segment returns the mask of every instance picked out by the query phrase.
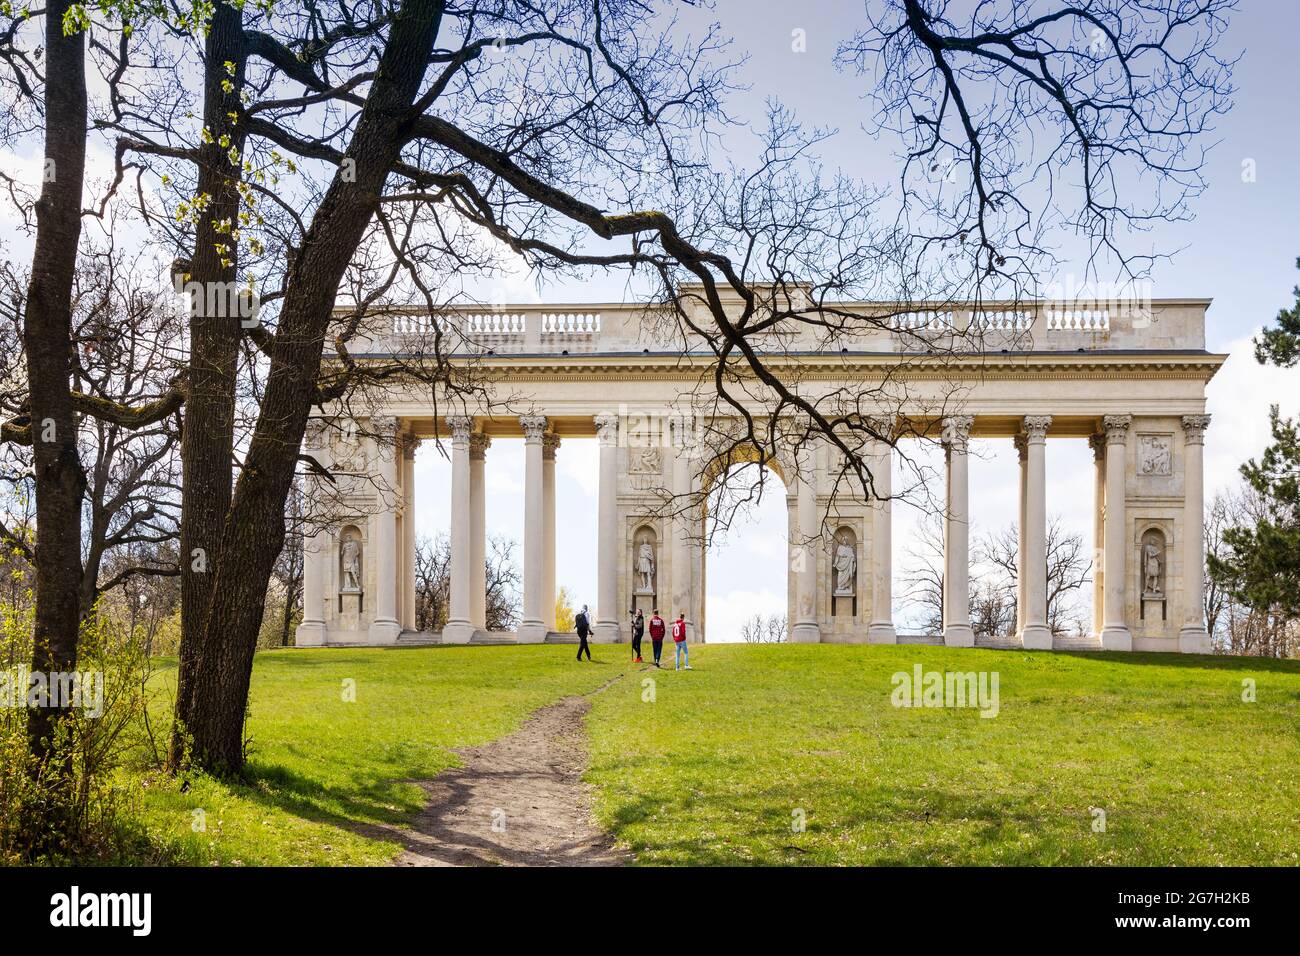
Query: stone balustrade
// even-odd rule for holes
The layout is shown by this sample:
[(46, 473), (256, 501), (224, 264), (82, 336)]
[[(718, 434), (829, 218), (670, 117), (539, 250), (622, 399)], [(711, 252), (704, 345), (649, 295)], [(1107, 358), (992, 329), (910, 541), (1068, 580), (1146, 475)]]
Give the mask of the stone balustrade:
[[(908, 353), (941, 350), (956, 352), (1144, 351), (1203, 349), (1206, 300), (1168, 299), (1133, 306), (1111, 303), (982, 303), (979, 307), (847, 302), (836, 307), (862, 316), (862, 321), (835, 332), (798, 323), (766, 333), (762, 346), (771, 351), (824, 351), (829, 346), (848, 352)], [(681, 340), (680, 333), (664, 335), (672, 319), (657, 320), (640, 305), (590, 305), (473, 307), (433, 314), (403, 310), (380, 316), (359, 352), (387, 354), (425, 350), (440, 335), (442, 351), (454, 354), (501, 354), (675, 352), (707, 351), (707, 345)]]

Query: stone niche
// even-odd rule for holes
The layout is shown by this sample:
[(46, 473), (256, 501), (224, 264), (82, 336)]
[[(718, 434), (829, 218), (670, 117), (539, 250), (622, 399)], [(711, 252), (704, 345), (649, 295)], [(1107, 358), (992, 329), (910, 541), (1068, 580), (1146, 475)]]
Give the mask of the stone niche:
[(829, 545), (827, 576), (830, 592), (830, 612), (836, 626), (845, 621), (850, 624), (858, 615), (859, 581), (859, 571), (861, 563), (861, 550), (858, 533), (854, 528), (846, 524), (838, 527), (832, 536)]
[(661, 592), (662, 573), (660, 539), (654, 524), (648, 520), (635, 525), (630, 541), (630, 551), (628, 565), (631, 573), (629, 593), (632, 599), (629, 610), (633, 615), (638, 610), (644, 611), (647, 617), (657, 606), (658, 596)]
[(336, 607), (340, 630), (354, 632), (362, 630), (362, 617), (365, 612), (364, 599), (366, 579), (365, 542), (361, 529), (356, 524), (345, 524), (339, 531), (336, 551), (337, 563), (335, 571), (338, 587)]
[(1139, 538), (1137, 570), (1137, 593), (1139, 597), (1139, 626), (1143, 632), (1163, 632), (1169, 620), (1170, 596), (1169, 562), (1170, 554), (1168, 535), (1162, 527), (1152, 524), (1145, 524)]

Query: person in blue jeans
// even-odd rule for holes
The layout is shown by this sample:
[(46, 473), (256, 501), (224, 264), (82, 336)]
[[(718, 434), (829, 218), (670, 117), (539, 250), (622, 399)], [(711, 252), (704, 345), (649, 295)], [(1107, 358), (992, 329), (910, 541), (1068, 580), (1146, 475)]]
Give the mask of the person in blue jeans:
[(685, 669), (691, 669), (689, 662), (688, 646), (686, 642), (686, 628), (683, 614), (679, 612), (679, 617), (672, 623), (672, 635), (675, 646), (675, 670)]

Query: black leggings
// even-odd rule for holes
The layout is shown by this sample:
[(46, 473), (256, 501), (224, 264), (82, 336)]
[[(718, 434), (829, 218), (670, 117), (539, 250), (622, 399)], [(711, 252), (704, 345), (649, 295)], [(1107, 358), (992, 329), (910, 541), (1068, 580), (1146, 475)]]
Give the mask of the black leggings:
[(580, 631), (578, 634), (580, 641), (577, 654), (577, 660), (581, 660), (584, 651), (586, 652), (588, 661), (591, 661), (591, 652), (588, 643), (588, 634)]
[(640, 658), (642, 654), (641, 648), (642, 636), (634, 632), (632, 638), (632, 650), (634, 658)]

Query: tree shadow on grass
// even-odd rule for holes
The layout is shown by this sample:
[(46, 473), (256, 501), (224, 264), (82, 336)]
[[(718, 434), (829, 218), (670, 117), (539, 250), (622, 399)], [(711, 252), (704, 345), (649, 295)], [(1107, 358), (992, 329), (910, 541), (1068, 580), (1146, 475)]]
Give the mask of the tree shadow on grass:
[[(419, 783), (415, 780), (383, 779), (366, 782), (358, 779), (346, 786), (331, 786), (291, 770), (280, 764), (250, 763), (241, 781), (229, 784), (243, 799), (317, 823), (324, 823), (366, 835), (358, 827), (397, 827), (407, 824), (421, 808), (422, 795), (408, 808), (401, 807), (411, 799), (398, 791)], [(328, 803), (339, 807), (338, 812), (321, 804)]]

